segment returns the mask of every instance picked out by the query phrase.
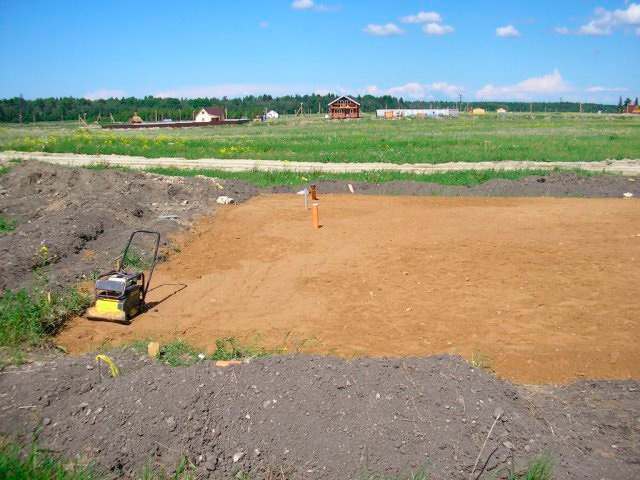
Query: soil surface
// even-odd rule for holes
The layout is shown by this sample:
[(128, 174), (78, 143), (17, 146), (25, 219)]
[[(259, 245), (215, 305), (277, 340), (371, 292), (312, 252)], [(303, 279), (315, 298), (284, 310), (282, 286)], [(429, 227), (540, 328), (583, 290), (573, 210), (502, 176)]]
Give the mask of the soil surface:
[[(61, 287), (112, 267), (132, 229), (160, 229), (165, 245), (176, 241), (183, 249), (159, 267), (150, 294), (154, 307), (130, 326), (76, 319), (59, 339), (80, 353), (104, 341), (125, 342), (134, 337), (185, 338), (204, 349), (227, 333), (250, 341), (260, 332), (262, 345), (288, 346), (290, 350), (374, 357), (458, 353), (475, 360), (476, 368), (457, 356), (346, 359), (303, 355), (265, 357), (235, 367), (219, 368), (208, 362), (179, 370), (161, 366), (127, 348), (109, 353), (123, 373), (101, 382), (93, 355), (52, 358), (0, 372), (0, 433), (30, 442), (33, 428), (39, 426), (38, 441), (61, 457), (90, 459), (113, 478), (138, 475), (148, 461), (173, 469), (185, 454), (203, 478), (232, 478), (238, 470), (269, 478), (366, 478), (366, 474), (397, 475), (428, 466), (434, 479), (502, 478), (539, 455), (551, 455), (555, 478), (624, 479), (640, 478), (640, 384), (637, 322), (640, 244), (638, 200), (621, 200), (625, 191), (640, 195), (640, 183), (613, 176), (586, 177), (559, 173), (513, 181), (496, 180), (471, 188), (408, 182), (352, 184), (357, 194), (386, 194), (394, 197), (334, 196), (327, 193), (348, 193), (347, 182), (320, 182), (320, 217), (323, 228), (313, 232), (299, 195), (262, 196), (242, 205), (219, 207), (214, 202), (222, 194), (241, 203), (261, 193), (294, 193), (302, 186), (258, 189), (244, 182), (171, 178), (139, 173), (74, 169), (24, 161), (0, 177), (0, 213), (18, 221), (16, 231), (0, 237), (0, 288), (12, 288), (34, 282), (34, 256), (45, 244), (51, 253), (44, 274)], [(580, 376), (626, 380), (579, 381), (563, 386), (518, 386), (490, 375), (480, 366), (521, 382), (564, 382)], [(398, 195), (612, 197), (617, 199), (423, 198)], [(483, 451), (482, 445), (498, 413), (502, 413)], [(178, 214), (178, 221), (157, 220), (161, 214)], [(191, 234), (172, 239), (188, 228)]]
[[(640, 477), (640, 383), (633, 381), (580, 381), (564, 387), (526, 388), (501, 381), (455, 356), (436, 356), (427, 358), (342, 360), (337, 358), (297, 355), (260, 358), (239, 366), (220, 368), (208, 362), (186, 368), (163, 367), (148, 358), (117, 350), (111, 354), (122, 375), (101, 382), (92, 356), (70, 357), (0, 373), (0, 433), (26, 436), (36, 425), (42, 425), (37, 440), (60, 456), (96, 459), (99, 469), (117, 479), (139, 473), (147, 461), (173, 469), (184, 454), (196, 466), (201, 478), (233, 478), (238, 471), (253, 472), (259, 478), (329, 479), (366, 478), (372, 473), (392, 478), (425, 466), (432, 472), (430, 479), (505, 478), (513, 467), (519, 468), (540, 455), (551, 455), (554, 478), (605, 479), (631, 479)], [(483, 451), (482, 445), (498, 413), (499, 418)], [(475, 476), (470, 473), (482, 449)]]
[[(93, 272), (103, 272), (112, 269), (131, 232), (137, 229), (160, 230), (165, 248), (170, 242), (171, 235), (191, 227), (194, 214), (210, 213), (220, 192), (242, 201), (256, 194), (257, 190), (245, 185), (236, 190), (231, 186), (221, 191), (211, 179), (168, 177), (139, 173), (125, 173), (113, 170), (72, 169), (38, 162), (22, 162), (18, 164), (9, 163), (11, 170), (0, 177), (0, 213), (17, 222), (17, 228), (9, 234), (0, 236), (0, 290), (29, 286), (37, 277), (36, 269), (42, 266), (41, 247), (47, 246), (46, 268), (39, 269), (49, 279), (52, 287), (66, 286), (75, 281), (86, 279)], [(176, 214), (178, 220), (159, 220), (159, 215)]]
[[(0, 291), (31, 285), (38, 275), (33, 269), (42, 263), (37, 256), (43, 245), (48, 248), (47, 267), (39, 270), (49, 278), (52, 287), (62, 287), (112, 268), (131, 232), (137, 229), (153, 229), (162, 232), (165, 248), (171, 243), (171, 236), (191, 227), (194, 215), (214, 213), (218, 195), (229, 196), (239, 203), (261, 193), (296, 193), (303, 185), (259, 189), (243, 181), (222, 181), (203, 177), (193, 178), (170, 177), (140, 173), (126, 173), (113, 170), (92, 170), (64, 167), (33, 161), (23, 161), (18, 164), (5, 162), (12, 169), (0, 177), (0, 213), (17, 222), (17, 228), (12, 233), (0, 236)], [(545, 177), (533, 176), (516, 181), (495, 180), (473, 187), (445, 187), (437, 184), (416, 182), (393, 182), (381, 184), (352, 182), (356, 192), (364, 194), (472, 196), (531, 196), (608, 197), (621, 198), (626, 191), (640, 197), (640, 178), (609, 175), (586, 177), (570, 173), (552, 173)], [(349, 193), (347, 182), (319, 182), (318, 189), (325, 193)], [(178, 215), (178, 220), (159, 220), (159, 215)]]
[(637, 199), (471, 198), (354, 196), (322, 195), (319, 202), (321, 230), (312, 231), (310, 211), (304, 211), (301, 195), (263, 195), (241, 205), (219, 209), (215, 216), (201, 218), (193, 235), (179, 254), (157, 268), (149, 300), (155, 304), (150, 311), (136, 318), (131, 326), (76, 318), (56, 339), (73, 353), (83, 353), (105, 342), (119, 344), (138, 339), (170, 340), (178, 336), (205, 350), (214, 351), (215, 340), (232, 334), (249, 344), (256, 336), (267, 346), (295, 348), (306, 352), (344, 356), (400, 356), (454, 353), (486, 363), (502, 377), (521, 383), (563, 383), (578, 378), (617, 379), (640, 378), (639, 324), (640, 297), (632, 286), (640, 284), (640, 209)]

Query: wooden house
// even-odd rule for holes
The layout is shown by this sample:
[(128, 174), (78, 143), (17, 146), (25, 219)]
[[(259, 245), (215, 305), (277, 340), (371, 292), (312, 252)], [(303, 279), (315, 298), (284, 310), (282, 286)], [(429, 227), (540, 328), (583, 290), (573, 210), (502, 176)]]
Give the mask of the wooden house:
[(225, 109), (220, 107), (203, 107), (198, 113), (195, 118), (195, 122), (208, 122), (206, 123), (214, 122), (218, 122), (226, 119), (225, 113)]
[(640, 107), (636, 105), (630, 104), (632, 105), (628, 105), (625, 110), (625, 113), (630, 114), (640, 114)]
[(329, 103), (329, 115), (330, 119), (360, 118), (360, 104), (348, 96), (342, 96)]

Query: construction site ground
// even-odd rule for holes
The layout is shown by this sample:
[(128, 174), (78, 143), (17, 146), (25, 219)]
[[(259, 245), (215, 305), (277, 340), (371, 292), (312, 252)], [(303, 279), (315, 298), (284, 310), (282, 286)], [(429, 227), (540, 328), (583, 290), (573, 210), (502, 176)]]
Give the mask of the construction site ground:
[(149, 301), (156, 303), (149, 312), (138, 317), (131, 326), (75, 318), (57, 340), (73, 353), (83, 353), (102, 344), (120, 344), (146, 338), (168, 341), (178, 336), (210, 353), (219, 337), (234, 336), (246, 343), (257, 337), (264, 345), (349, 358), (363, 356), (416, 356), (448, 353), (485, 359), (500, 377), (523, 383), (563, 383), (578, 378), (640, 378), (639, 325), (640, 296), (630, 285), (640, 284), (640, 209), (634, 199), (466, 198), (322, 195), (319, 202), (322, 229), (311, 230), (311, 213), (304, 210), (302, 195), (262, 195), (238, 206), (228, 206), (201, 220), (178, 254), (157, 268)]
[[(162, 228), (168, 259), (157, 267), (149, 296), (151, 308), (129, 326), (75, 318), (55, 340), (73, 354), (0, 372), (0, 434), (26, 439), (38, 427), (38, 441), (61, 457), (92, 459), (102, 472), (115, 478), (135, 475), (150, 461), (171, 470), (184, 455), (204, 478), (231, 478), (241, 471), (272, 478), (368, 478), (372, 475), (398, 476), (428, 466), (433, 478), (506, 478), (510, 471), (541, 455), (550, 455), (556, 478), (627, 479), (640, 477), (640, 366), (639, 342), (640, 218), (638, 183), (612, 176), (583, 177), (569, 173), (489, 183), (472, 188), (398, 182), (383, 185), (355, 184), (351, 195), (345, 181), (319, 184), (320, 229), (314, 231), (297, 186), (259, 190), (243, 182), (174, 179), (139, 173), (79, 170), (24, 161), (0, 177), (0, 212), (18, 220), (17, 230), (0, 238), (3, 288), (33, 282), (33, 251), (46, 244), (59, 254), (47, 266), (47, 274), (62, 287), (88, 275), (87, 267), (109, 270), (131, 229)], [(169, 369), (121, 345), (144, 338), (165, 341), (182, 338), (209, 354), (218, 338), (229, 336), (298, 354), (269, 356), (224, 369), (207, 360), (187, 368)], [(100, 379), (91, 350), (105, 349), (122, 371), (119, 377)], [(213, 207), (219, 194), (234, 196), (239, 204)], [(159, 215), (177, 213), (178, 221), (158, 220)], [(484, 448), (483, 443), (497, 416), (498, 420)], [(613, 198), (551, 198), (592, 196)]]

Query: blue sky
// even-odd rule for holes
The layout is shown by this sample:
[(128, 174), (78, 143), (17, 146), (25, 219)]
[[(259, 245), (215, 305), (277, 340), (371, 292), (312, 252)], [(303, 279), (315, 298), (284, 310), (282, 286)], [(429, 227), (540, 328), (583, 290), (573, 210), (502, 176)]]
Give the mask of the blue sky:
[(640, 3), (622, 0), (377, 0), (278, 0), (92, 1), (0, 0), (0, 58), (4, 69), (0, 79), (0, 97), (23, 97), (75, 96), (91, 98), (152, 95), (181, 97), (328, 92), (355, 94), (391, 94), (413, 99), (450, 99), (462, 94), (466, 100), (559, 100), (617, 102), (618, 96), (640, 96)]

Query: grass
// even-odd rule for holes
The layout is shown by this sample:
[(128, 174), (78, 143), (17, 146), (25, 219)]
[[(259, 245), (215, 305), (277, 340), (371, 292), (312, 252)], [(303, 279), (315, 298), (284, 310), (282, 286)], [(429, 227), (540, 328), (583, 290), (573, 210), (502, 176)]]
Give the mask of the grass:
[(236, 359), (251, 358), (283, 353), (287, 350), (286, 348), (274, 349), (267, 349), (258, 345), (259, 343), (258, 339), (254, 340), (250, 345), (240, 345), (234, 337), (229, 336), (222, 339), (216, 339), (216, 349), (209, 358), (213, 360), (229, 360)]
[(405, 473), (397, 475), (390, 476), (386, 475), (382, 476), (376, 475), (366, 475), (362, 477), (361, 476), (362, 480), (427, 480), (430, 478), (430, 474), (429, 469), (425, 466), (418, 468), (416, 472), (409, 473)]
[(517, 472), (512, 473), (508, 478), (508, 480), (550, 480), (552, 477), (552, 463), (550, 457), (539, 457), (531, 461), (528, 466)]
[[(226, 338), (216, 340), (216, 350), (205, 358), (209, 360), (236, 360), (284, 353), (287, 348), (277, 349), (269, 349), (258, 346), (258, 339), (247, 346), (240, 343), (233, 337), (224, 337)], [(183, 367), (192, 365), (202, 360), (198, 355), (204, 355), (201, 351), (186, 342), (182, 339), (178, 338), (172, 342), (161, 344), (160, 350), (157, 360), (161, 364), (173, 367)], [(142, 356), (147, 354), (148, 343), (153, 340), (145, 339), (145, 340), (133, 342), (129, 346)]]
[(533, 114), (511, 114), (504, 118), (488, 115), (483, 117), (463, 116), (458, 118), (383, 120), (368, 114), (358, 121), (342, 122), (329, 121), (319, 116), (309, 116), (303, 119), (285, 117), (267, 125), (249, 123), (244, 125), (195, 128), (191, 129), (121, 130), (83, 129), (51, 124), (10, 125), (0, 130), (0, 150), (37, 151), (65, 153), (136, 155), (151, 158), (163, 157), (208, 158), (243, 158), (296, 161), (339, 162), (429, 163), (519, 160), (548, 161), (590, 161), (637, 157), (640, 150), (640, 119), (617, 115), (537, 113)]
[(80, 314), (89, 304), (90, 300), (88, 295), (74, 288), (70, 288), (62, 293), (49, 293), (39, 289), (28, 290), (24, 289), (15, 292), (5, 291), (0, 299), (0, 347), (14, 347), (21, 344), (41, 344), (49, 337), (56, 334), (70, 316)]
[(484, 370), (488, 373), (494, 375), (495, 371), (491, 363), (491, 357), (485, 355), (473, 353), (470, 362), (472, 366), (476, 368), (480, 368)]
[(8, 166), (4, 166), (0, 167), (0, 176), (4, 175), (6, 173), (10, 170), (10, 167)]
[(12, 231), (16, 228), (17, 222), (14, 220), (10, 219), (4, 215), (0, 213), (0, 235), (6, 234), (11, 232)]
[[(128, 250), (126, 258), (123, 258), (122, 262), (123, 264), (123, 268), (126, 270), (130, 268), (139, 271), (149, 270), (153, 264), (153, 255), (146, 255), (135, 245), (131, 245)], [(124, 248), (120, 256), (122, 257), (124, 254)]]
[[(97, 473), (93, 464), (84, 465), (80, 460), (64, 461), (51, 455), (45, 450), (38, 448), (34, 441), (27, 452), (24, 452), (14, 443), (4, 441), (0, 446), (0, 479), (5, 480), (104, 480), (113, 478), (113, 476), (103, 476)], [(141, 473), (134, 478), (141, 480), (196, 480), (195, 468), (187, 459), (183, 457), (172, 475), (161, 469), (157, 468), (149, 463), (144, 468)]]
[[(174, 167), (152, 167), (145, 170), (146, 172), (170, 176), (193, 177), (199, 175), (212, 178), (244, 180), (257, 187), (286, 186), (297, 186), (314, 182), (336, 180), (375, 183), (382, 183), (394, 181), (406, 181), (429, 182), (446, 186), (470, 186), (483, 184), (493, 179), (499, 179), (516, 180), (530, 176), (545, 176), (552, 172), (557, 172), (562, 170), (526, 169), (509, 171), (492, 169), (484, 170), (472, 170), (456, 171), (421, 174), (392, 171), (377, 171), (354, 173), (323, 173), (319, 172), (299, 173), (288, 171), (275, 171), (267, 172), (254, 170), (243, 172), (231, 172), (219, 170), (203, 169), (185, 169)], [(593, 176), (602, 174), (573, 168), (571, 172), (586, 176)]]
[(0, 478), (4, 480), (95, 480), (99, 478), (92, 466), (85, 466), (77, 462), (64, 462), (52, 456), (46, 451), (39, 449), (34, 442), (27, 453), (23, 454), (16, 444), (5, 442), (0, 448)]

